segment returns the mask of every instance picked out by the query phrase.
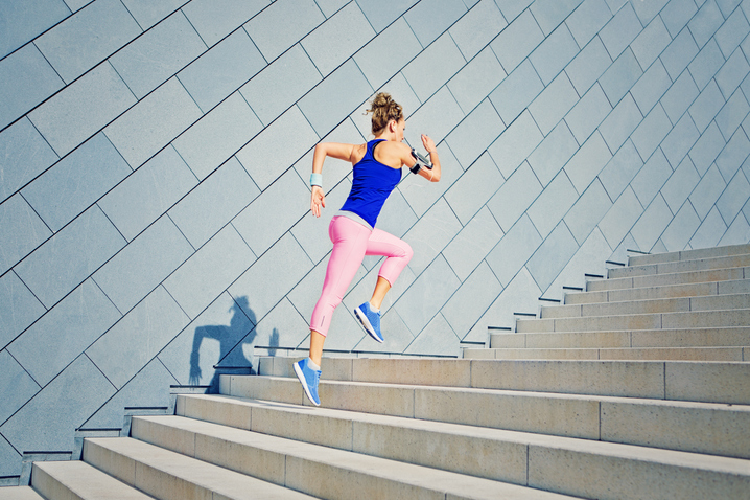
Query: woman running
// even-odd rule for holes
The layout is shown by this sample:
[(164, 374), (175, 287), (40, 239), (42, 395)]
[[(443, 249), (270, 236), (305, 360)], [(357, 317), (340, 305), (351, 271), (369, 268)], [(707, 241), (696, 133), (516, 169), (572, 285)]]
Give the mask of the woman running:
[[(334, 216), (329, 226), (329, 236), (333, 245), (321, 296), (313, 311), (310, 323), (310, 340), (309, 357), (294, 364), (294, 368), (309, 400), (316, 406), (320, 405), (318, 393), (323, 347), (334, 309), (342, 300), (365, 255), (380, 255), (387, 256), (380, 269), (372, 298), (355, 309), (354, 313), (370, 336), (379, 343), (383, 342), (380, 326), (380, 307), (384, 297), (413, 255), (411, 247), (397, 237), (375, 227), (378, 216), (384, 203), (401, 179), (401, 170), (404, 165), (413, 169), (417, 163), (412, 148), (403, 142), (405, 125), (402, 108), (388, 93), (381, 92), (371, 101), (372, 131), (375, 139), (364, 144), (318, 143), (314, 149), (311, 180), (311, 210), (315, 217), (320, 217), (325, 201), (322, 179), (323, 164), (327, 157), (350, 161), (353, 166), (353, 178), (351, 191), (343, 207)], [(434, 141), (424, 134), (421, 139), (433, 167), (415, 172), (431, 182), (439, 182), (441, 175), (441, 167)]]

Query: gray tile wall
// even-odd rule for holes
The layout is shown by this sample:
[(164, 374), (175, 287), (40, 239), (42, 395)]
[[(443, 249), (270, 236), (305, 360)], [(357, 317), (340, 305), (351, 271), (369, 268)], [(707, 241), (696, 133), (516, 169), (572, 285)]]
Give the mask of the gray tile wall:
[(387, 203), (378, 225), (409, 242), (417, 253), (385, 302), (385, 344), (377, 345), (365, 337), (349, 311), (369, 297), (380, 261), (367, 257), (333, 322), (326, 347), (340, 351), (458, 355), (461, 341), (484, 342), (488, 327), (514, 327), (513, 312), (536, 312), (538, 297), (561, 298), (563, 286), (582, 286), (585, 273), (603, 273), (606, 259), (624, 262), (627, 250), (660, 251), (750, 242), (750, 103), (750, 0), (191, 0), (9, 0), (0, 3), (0, 374), (0, 476), (19, 474), (23, 451), (71, 450), (74, 428), (120, 427), (124, 406), (166, 406), (170, 384), (215, 384), (218, 371), (252, 367), (255, 346), (274, 353), (307, 345), (307, 321), (320, 290), (328, 257), (327, 223), (349, 193), (350, 165), (330, 159), (325, 168), (328, 208), (320, 221), (309, 216), (308, 178), (313, 145), (321, 140), (361, 142), (370, 137), (366, 101), (379, 89), (391, 91), (408, 115), (407, 140), (416, 146), (423, 131), (438, 141), (445, 175), (439, 185), (408, 177)]

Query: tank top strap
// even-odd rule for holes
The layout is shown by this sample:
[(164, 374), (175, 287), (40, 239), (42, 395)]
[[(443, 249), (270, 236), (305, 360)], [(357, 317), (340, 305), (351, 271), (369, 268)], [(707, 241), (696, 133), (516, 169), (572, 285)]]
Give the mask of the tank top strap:
[(374, 149), (377, 144), (386, 140), (384, 139), (374, 139), (376, 140), (369, 141), (367, 144), (367, 149), (366, 153), (365, 158), (376, 161), (374, 157)]

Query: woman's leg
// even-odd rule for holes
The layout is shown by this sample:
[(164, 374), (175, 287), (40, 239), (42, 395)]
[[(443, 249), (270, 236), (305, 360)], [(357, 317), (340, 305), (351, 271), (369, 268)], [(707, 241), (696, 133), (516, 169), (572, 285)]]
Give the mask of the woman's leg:
[(391, 288), (393, 284), (413, 256), (413, 249), (406, 243), (394, 235), (378, 229), (374, 229), (368, 241), (366, 255), (383, 255), (387, 257), (381, 266), (378, 275), (378, 279), (370, 303), (375, 309), (379, 309), (385, 295)]

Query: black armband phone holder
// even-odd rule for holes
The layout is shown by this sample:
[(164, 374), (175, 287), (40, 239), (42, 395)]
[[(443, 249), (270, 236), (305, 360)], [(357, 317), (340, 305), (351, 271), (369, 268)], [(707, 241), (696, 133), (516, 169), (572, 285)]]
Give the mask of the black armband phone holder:
[(412, 156), (416, 161), (415, 165), (408, 168), (414, 175), (418, 174), (422, 167), (429, 169), (433, 167), (429, 159), (426, 158), (420, 154), (413, 148), (411, 152)]

